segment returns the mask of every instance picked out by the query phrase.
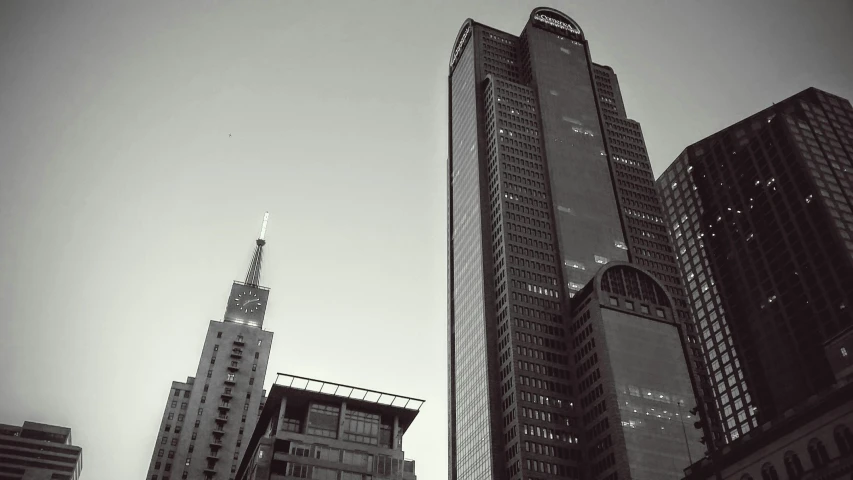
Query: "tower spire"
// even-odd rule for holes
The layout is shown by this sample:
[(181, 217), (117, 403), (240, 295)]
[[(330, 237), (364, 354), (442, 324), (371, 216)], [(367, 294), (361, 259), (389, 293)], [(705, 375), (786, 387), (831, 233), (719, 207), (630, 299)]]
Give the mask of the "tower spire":
[(245, 284), (251, 286), (257, 287), (260, 283), (260, 279), (262, 263), (263, 248), (265, 244), (265, 240), (264, 238), (268, 220), (269, 212), (265, 212), (261, 230), (259, 237), (256, 241), (256, 246), (246, 277)]

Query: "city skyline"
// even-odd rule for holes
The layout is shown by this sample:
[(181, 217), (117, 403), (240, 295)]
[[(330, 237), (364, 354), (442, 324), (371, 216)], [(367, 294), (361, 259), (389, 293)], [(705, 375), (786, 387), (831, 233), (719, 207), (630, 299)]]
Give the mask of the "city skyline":
[[(197, 362), (206, 321), (220, 318), (228, 280), (242, 278), (248, 258), (245, 245), (264, 209), (272, 213), (264, 275), (273, 291), (265, 329), (319, 340), (285, 344), (279, 334), (272, 350), (266, 384), (278, 370), (413, 395), (429, 402), (412, 430), (406, 452), (419, 460), (418, 473), (424, 478), (445, 473), (445, 274), (446, 62), (460, 23), (470, 17), (517, 35), (519, 21), (540, 3), (508, 4), (477, 3), (403, 7), (390, 2), (366, 10), (344, 5), (332, 12), (302, 6), (193, 8), (185, 6), (91, 8), (91, 4), (54, 9), (3, 4), (0, 25), (12, 40), (0, 46), (0, 230), (0, 299), (8, 308), (0, 325), (0, 362), (16, 366), (0, 377), (9, 388), (0, 393), (0, 422), (36, 421), (69, 426), (87, 455), (85, 478), (131, 477), (144, 472), (154, 435), (148, 427), (160, 417), (169, 380), (185, 377)], [(596, 61), (616, 68), (627, 108), (643, 128), (656, 175), (688, 145), (811, 85), (851, 99), (850, 65), (843, 63), (848, 8), (826, 2), (797, 10), (791, 2), (765, 14), (758, 3), (736, 12), (732, 5), (653, 10), (644, 22), (634, 22), (636, 7), (603, 2), (595, 8), (556, 1), (551, 6), (577, 19), (590, 39)], [(397, 369), (380, 378), (358, 372), (372, 360), (350, 344), (352, 340), (385, 342), (383, 355), (397, 359)], [(317, 349), (321, 338), (328, 350), (350, 356), (350, 364), (298, 363)], [(747, 43), (774, 54), (765, 66), (745, 64), (749, 56), (735, 47)], [(660, 31), (672, 32), (684, 49), (668, 54), (650, 38)], [(315, 73), (296, 80), (279, 58)], [(378, 31), (404, 36), (404, 41), (367, 38)], [(293, 40), (296, 36), (323, 37), (315, 48)], [(647, 49), (634, 44), (636, 35), (650, 36)], [(388, 23), (387, 19), (431, 18), (427, 21)], [(124, 427), (119, 439), (109, 433), (114, 424)], [(689, 22), (692, 17), (706, 18), (708, 26)], [(403, 54), (419, 60), (399, 66)]]

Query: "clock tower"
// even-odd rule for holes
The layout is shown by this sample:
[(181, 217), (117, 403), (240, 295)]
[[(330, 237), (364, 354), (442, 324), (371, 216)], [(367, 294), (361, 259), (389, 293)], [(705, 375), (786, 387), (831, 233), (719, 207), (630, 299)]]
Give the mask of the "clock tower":
[(269, 289), (259, 285), (261, 271), (265, 232), (269, 213), (265, 213), (264, 219), (260, 235), (256, 242), (255, 250), (244, 282), (234, 281), (232, 286), (225, 312), (224, 321), (262, 327), (269, 293)]
[(146, 478), (146, 480), (175, 480), (179, 479), (234, 480), (239, 458), (243, 454), (265, 398), (263, 386), (273, 335), (262, 328), (269, 292), (268, 288), (260, 286), (261, 266), (268, 214), (265, 214), (260, 236), (255, 242), (255, 248), (245, 280), (233, 282), (223, 318), (209, 322), (195, 376), (184, 381), (173, 381), (168, 393)]

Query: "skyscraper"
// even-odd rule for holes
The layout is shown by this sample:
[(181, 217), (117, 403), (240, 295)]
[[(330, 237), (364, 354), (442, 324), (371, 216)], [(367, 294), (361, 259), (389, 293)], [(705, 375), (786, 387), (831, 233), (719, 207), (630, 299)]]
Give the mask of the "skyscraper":
[(626, 478), (636, 471), (651, 478), (678, 478), (693, 456), (702, 455), (697, 433), (692, 428), (676, 435), (699, 397), (710, 398), (701, 349), (690, 316), (639, 125), (626, 116), (614, 70), (591, 62), (588, 43), (578, 24), (564, 14), (549, 8), (536, 8), (518, 37), (467, 19), (462, 26), (451, 51), (449, 81), (448, 249), (449, 319), (449, 467), (451, 479), (582, 478)]
[(187, 382), (173, 382), (168, 394), (151, 461), (146, 478), (151, 480), (190, 479), (231, 479), (235, 477), (238, 459), (243, 452), (264, 401), (263, 385), (273, 334), (262, 329), (269, 292), (268, 288), (260, 286), (260, 278), (267, 217), (265, 216), (263, 226), (244, 282), (233, 282), (222, 321), (210, 321), (202, 352), (195, 377), (188, 377)]
[(30, 422), (24, 422), (22, 427), (0, 424), (0, 478), (6, 480), (50, 479), (65, 480), (78, 480), (82, 471), (82, 449), (72, 443), (71, 432), (69, 428)]
[(658, 180), (673, 234), (716, 391), (717, 421), (723, 424), (730, 442), (757, 426), (770, 421), (828, 387), (836, 380), (824, 350), (825, 344), (853, 323), (853, 112), (850, 102), (812, 87), (759, 112), (686, 148)]

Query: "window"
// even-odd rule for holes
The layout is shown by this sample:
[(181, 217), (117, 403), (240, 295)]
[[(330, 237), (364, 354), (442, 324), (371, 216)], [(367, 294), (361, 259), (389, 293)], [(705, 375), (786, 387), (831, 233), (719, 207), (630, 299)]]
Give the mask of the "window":
[(217, 338), (221, 338), (222, 336), (222, 332), (220, 331), (221, 332), (217, 332)]
[(154, 468), (158, 470), (161, 468), (161, 462), (159, 461), (157, 461)]
[(243, 343), (244, 339), (244, 337), (242, 335), (238, 335), (237, 340), (237, 342)]
[(311, 478), (315, 479), (324, 480), (337, 480), (337, 471), (332, 469), (324, 468), (314, 466)]
[(257, 367), (257, 363), (254, 363), (252, 369), (252, 371), (256, 371)]
[(178, 420), (179, 422), (184, 420), (184, 414), (179, 414), (178, 416)]
[(338, 420), (340, 412), (340, 408), (332, 405), (326, 405), (314, 403), (310, 406), (308, 418), (308, 425), (306, 431), (307, 434), (333, 438), (337, 437)]
[(253, 385), (254, 381), (254, 377), (251, 377), (249, 383), (249, 385)]
[(167, 424), (164, 429), (165, 432), (170, 432), (171, 430), (171, 424)]
[(176, 446), (178, 442), (178, 438), (177, 437), (172, 439), (171, 444), (172, 446)]
[(161, 442), (161, 444), (166, 444), (168, 440), (167, 436), (163, 436)]
[(175, 452), (174, 450), (170, 450), (167, 455), (170, 459), (174, 458), (174, 454)]
[(619, 305), (619, 301), (618, 298), (614, 297), (609, 297), (609, 301), (611, 306), (617, 306)]
[(843, 455), (853, 452), (853, 434), (850, 429), (850, 428), (845, 425), (838, 425), (834, 431), (834, 438), (838, 448), (839, 452)]
[(309, 470), (308, 466), (296, 464), (288, 464), (287, 469), (287, 475), (296, 478), (309, 478)]
[(335, 462), (341, 462), (341, 451), (340, 449), (322, 446), (317, 446), (315, 449), (315, 458), (326, 461)]
[(378, 445), (379, 435), (380, 416), (376, 414), (368, 413), (350, 409), (347, 409), (345, 417), (343, 439), (349, 441), (373, 445)]
[(625, 304), (625, 308), (629, 310), (634, 310), (634, 305), (632, 301), (626, 301)]
[(649, 307), (646, 305), (641, 304), (640, 308), (642, 313), (647, 314), (650, 312)]
[(304, 445), (293, 443), (291, 446), (290, 454), (292, 455), (308, 457), (310, 456), (310, 445)]
[(665, 318), (665, 313), (663, 309), (657, 307), (656, 312), (657, 317), (661, 318)]
[(842, 357), (847, 357), (848, 355), (847, 349), (845, 347), (841, 347), (840, 350)]
[(159, 449), (158, 453), (158, 457), (162, 457), (164, 454), (164, 449)]
[(786, 472), (789, 478), (792, 479), (796, 478), (803, 473), (804, 470), (801, 462), (797, 454), (791, 451), (785, 452), (784, 459)]
[(175, 408), (177, 405), (177, 401), (172, 401), (171, 404), (171, 408)]
[(256, 352), (255, 355), (255, 359), (258, 359), (259, 357), (259, 352)]
[(191, 394), (191, 392), (189, 390), (184, 392), (184, 398), (189, 398)]
[(172, 412), (171, 411), (168, 415), (168, 420), (172, 420), (174, 417), (174, 413)]
[(809, 442), (808, 449), (809, 456), (814, 468), (817, 468), (822, 466), (829, 462), (828, 454), (824, 445), (823, 442), (817, 439), (813, 439)]
[(235, 374), (227, 374), (226, 382), (227, 381), (234, 382), (235, 380)]
[(768, 463), (765, 463), (762, 467), (762, 480), (779, 480), (779, 477), (775, 467)]

